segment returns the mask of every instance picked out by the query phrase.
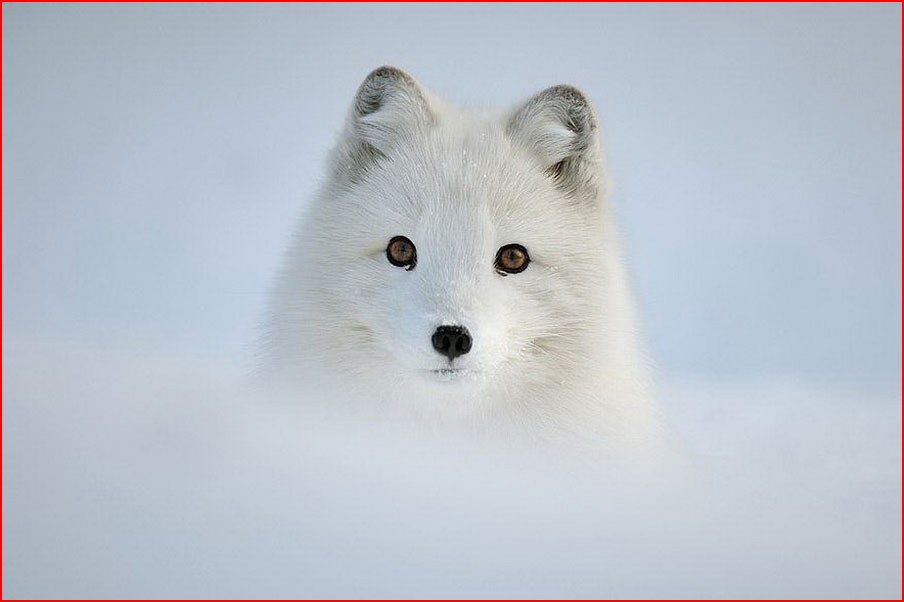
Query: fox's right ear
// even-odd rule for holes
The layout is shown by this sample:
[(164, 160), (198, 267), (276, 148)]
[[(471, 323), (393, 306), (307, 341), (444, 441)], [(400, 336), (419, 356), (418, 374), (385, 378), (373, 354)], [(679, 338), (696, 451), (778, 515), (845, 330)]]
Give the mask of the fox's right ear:
[(373, 70), (365, 79), (357, 91), (348, 120), (344, 137), (344, 168), (353, 172), (352, 177), (389, 152), (400, 141), (417, 135), (421, 129), (429, 126), (436, 120), (427, 95), (415, 79), (400, 69), (388, 65)]
[(507, 125), (507, 130), (514, 140), (533, 155), (542, 169), (560, 186), (569, 193), (594, 192), (599, 189), (602, 162), (600, 153), (599, 126), (596, 115), (587, 97), (579, 90), (571, 86), (560, 85), (548, 88), (536, 94), (510, 115)]

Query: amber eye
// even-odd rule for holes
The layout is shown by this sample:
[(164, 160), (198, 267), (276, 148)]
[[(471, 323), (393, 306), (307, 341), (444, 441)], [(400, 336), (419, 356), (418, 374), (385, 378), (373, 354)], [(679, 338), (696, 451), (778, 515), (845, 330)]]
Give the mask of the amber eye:
[(526, 269), (530, 261), (526, 248), (518, 244), (509, 244), (500, 248), (496, 254), (495, 263), (496, 270), (502, 275), (506, 275), (506, 273), (518, 273)]
[(403, 236), (395, 236), (389, 242), (386, 249), (386, 254), (387, 258), (393, 265), (403, 267), (410, 271), (415, 267), (417, 259), (416, 249), (413, 243), (407, 238)]

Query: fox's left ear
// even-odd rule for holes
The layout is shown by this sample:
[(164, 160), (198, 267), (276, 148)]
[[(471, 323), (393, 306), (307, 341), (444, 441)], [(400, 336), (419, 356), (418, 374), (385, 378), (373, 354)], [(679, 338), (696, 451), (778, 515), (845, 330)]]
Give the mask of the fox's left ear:
[(361, 140), (372, 145), (380, 151), (385, 151), (392, 147), (399, 139), (415, 134), (418, 129), (432, 123), (434, 118), (427, 95), (415, 79), (400, 69), (389, 66), (383, 66), (371, 72), (360, 86), (353, 103), (351, 119), (353, 129)]
[(338, 149), (337, 171), (353, 181), (361, 177), (373, 165), (392, 151), (398, 144), (406, 139), (423, 135), (423, 130), (431, 126), (436, 120), (428, 95), (414, 78), (400, 69), (388, 65), (373, 70), (364, 80), (358, 89)]
[(513, 140), (535, 156), (543, 170), (570, 194), (598, 190), (603, 178), (600, 147), (599, 125), (594, 111), (586, 97), (581, 91), (571, 86), (561, 85), (545, 89), (532, 97), (510, 115), (506, 128)]

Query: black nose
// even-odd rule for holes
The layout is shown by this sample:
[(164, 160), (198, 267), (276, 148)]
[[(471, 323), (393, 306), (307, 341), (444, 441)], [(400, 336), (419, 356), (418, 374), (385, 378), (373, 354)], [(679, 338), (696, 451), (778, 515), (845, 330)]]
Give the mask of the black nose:
[(467, 329), (463, 326), (451, 325), (444, 325), (438, 327), (432, 337), (432, 342), (434, 349), (448, 357), (450, 361), (459, 356), (469, 352), (472, 345), (472, 339)]

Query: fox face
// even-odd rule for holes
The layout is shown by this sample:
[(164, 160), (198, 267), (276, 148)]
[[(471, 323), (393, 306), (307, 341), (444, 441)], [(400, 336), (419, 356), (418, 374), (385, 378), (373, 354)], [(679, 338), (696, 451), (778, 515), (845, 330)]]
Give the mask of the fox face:
[(496, 113), (464, 112), (444, 106), (405, 73), (386, 66), (371, 73), (358, 90), (348, 121), (332, 156), (326, 184), (310, 208), (283, 281), (291, 283), (277, 297), (281, 319), (272, 336), (283, 345), (284, 356), (316, 355), (347, 379), (391, 390), (397, 397), (424, 390), (434, 397), (487, 398), (489, 390), (515, 392), (529, 386), (562, 384), (579, 371), (593, 370), (607, 328), (602, 308), (611, 270), (605, 259), (609, 243), (603, 201), (605, 183), (596, 117), (583, 93), (562, 85), (541, 91), (513, 110)]

